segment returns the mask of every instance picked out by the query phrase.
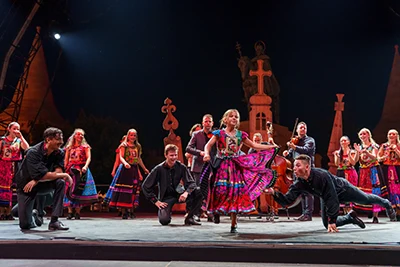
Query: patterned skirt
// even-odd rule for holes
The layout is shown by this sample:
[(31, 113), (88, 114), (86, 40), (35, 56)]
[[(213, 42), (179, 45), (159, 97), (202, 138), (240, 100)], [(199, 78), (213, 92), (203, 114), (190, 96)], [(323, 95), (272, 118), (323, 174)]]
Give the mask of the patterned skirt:
[(14, 163), (15, 162), (11, 161), (0, 160), (0, 207), (9, 207), (11, 206), (12, 198), (12, 191), (11, 187), (12, 181), (14, 174)]
[(349, 168), (345, 169), (338, 169), (337, 171), (337, 175), (338, 177), (342, 177), (346, 179), (348, 181), (353, 185), (356, 187), (358, 186), (358, 176), (357, 171), (353, 168)]
[[(359, 173), (359, 179), (358, 188), (364, 192), (368, 194), (374, 194), (383, 197), (387, 196), (387, 189), (382, 176), (382, 170), (380, 166), (374, 166), (367, 168), (360, 168)], [(367, 205), (355, 204), (356, 209), (368, 211), (377, 212), (381, 211), (383, 208), (378, 205)]]
[(110, 202), (112, 197), (112, 194), (114, 190), (117, 179), (119, 177), (121, 170), (124, 167), (122, 166), (124, 165), (120, 164), (117, 169), (112, 181), (109, 188), (103, 201), (104, 204), (109, 205)]
[(121, 171), (115, 175), (117, 177), (115, 183), (114, 187), (111, 193), (111, 200), (109, 204), (110, 207), (128, 208), (131, 209), (134, 207), (138, 207), (139, 205), (140, 188), (141, 184), (139, 170), (137, 165), (132, 164), (130, 169), (126, 169), (125, 167), (122, 167)]
[(396, 208), (400, 208), (400, 181), (399, 177), (400, 173), (400, 166), (396, 165), (383, 165), (382, 168), (385, 181), (388, 187), (388, 191), (389, 199), (392, 204), (393, 208), (398, 207)]
[(272, 187), (276, 179), (276, 173), (269, 168), (273, 159), (277, 152), (276, 148), (257, 153), (231, 158), (224, 159), (221, 163), (215, 174), (214, 181), (214, 185), (211, 192), (211, 195), (209, 211), (213, 213), (223, 214), (236, 213), (248, 213), (256, 210), (253, 202), (262, 192), (266, 187)]
[(85, 165), (73, 165), (68, 168), (68, 172), (71, 176), (73, 180), (73, 184), (70, 188), (67, 184), (66, 187), (66, 195), (64, 199), (64, 207), (79, 207), (83, 205), (88, 205), (94, 203), (98, 201), (98, 196), (95, 184), (93, 177), (89, 168), (87, 170), (85, 174), (81, 173), (81, 168)]

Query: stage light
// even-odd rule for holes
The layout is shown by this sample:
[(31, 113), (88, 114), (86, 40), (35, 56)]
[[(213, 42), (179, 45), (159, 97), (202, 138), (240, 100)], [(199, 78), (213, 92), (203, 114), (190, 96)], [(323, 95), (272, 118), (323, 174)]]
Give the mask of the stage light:
[(54, 36), (55, 39), (58, 40), (61, 38), (61, 35), (57, 33), (55, 33)]

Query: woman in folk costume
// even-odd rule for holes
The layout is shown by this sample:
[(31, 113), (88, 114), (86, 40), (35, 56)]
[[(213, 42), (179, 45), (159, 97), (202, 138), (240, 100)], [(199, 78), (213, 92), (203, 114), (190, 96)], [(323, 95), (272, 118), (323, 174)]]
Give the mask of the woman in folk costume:
[[(253, 202), (262, 192), (267, 187), (271, 187), (274, 183), (276, 177), (274, 173), (269, 167), (273, 159), (277, 152), (276, 145), (265, 145), (253, 143), (248, 137), (247, 133), (239, 130), (240, 118), (239, 112), (235, 109), (231, 109), (226, 111), (220, 123), (227, 126), (221, 130), (213, 131), (213, 136), (205, 146), (205, 152), (204, 161), (210, 161), (210, 149), (216, 142), (217, 146), (217, 160), (220, 161), (214, 174), (214, 185), (211, 192), (211, 198), (209, 206), (210, 212), (214, 214), (214, 223), (220, 223), (220, 214), (231, 215), (231, 233), (237, 233), (237, 214), (243, 214), (251, 212), (255, 210)], [(248, 155), (239, 156), (240, 147), (242, 143), (252, 148), (264, 151)]]
[[(350, 139), (346, 136), (342, 136), (340, 139), (340, 149), (333, 152), (335, 165), (337, 166), (337, 171), (336, 175), (344, 178), (350, 182), (350, 183), (356, 187), (358, 186), (358, 176), (357, 172), (354, 167), (359, 160), (359, 156), (357, 151), (351, 148)], [(346, 214), (350, 211), (353, 204), (351, 203), (345, 203), (347, 204), (343, 207)]]
[(15, 220), (11, 214), (12, 194), (12, 190), (11, 188), (12, 182), (16, 168), (16, 162), (21, 161), (22, 159), (22, 150), (26, 150), (29, 148), (29, 144), (27, 142), (24, 138), (20, 131), (20, 125), (16, 122), (11, 122), (7, 128), (6, 134), (0, 138), (0, 220)]
[(66, 171), (73, 179), (73, 185), (70, 187), (66, 186), (66, 197), (64, 202), (64, 206), (68, 207), (68, 214), (67, 219), (71, 219), (75, 217), (75, 219), (81, 219), (80, 212), (82, 205), (86, 204), (90, 204), (98, 201), (98, 197), (96, 188), (93, 177), (90, 171), (89, 166), (91, 159), (91, 148), (88, 144), (84, 136), (85, 134), (84, 130), (80, 129), (75, 129), (72, 135), (69, 137), (65, 147), (65, 155), (64, 164)]
[(149, 173), (141, 158), (142, 148), (137, 137), (137, 131), (134, 129), (130, 129), (126, 136), (126, 141), (121, 144), (119, 152), (120, 152), (120, 159), (122, 166), (120, 172), (116, 174), (116, 180), (109, 205), (111, 207), (121, 208), (122, 214), (122, 219), (128, 219), (128, 217), (135, 217), (133, 212), (139, 205), (139, 199), (142, 177), (139, 170), (138, 165), (142, 168), (145, 174)]
[[(378, 153), (379, 145), (376, 144), (369, 129), (364, 128), (359, 131), (358, 135), (362, 145), (354, 144), (354, 148), (356, 149), (359, 154), (359, 162), (360, 166), (359, 171), (359, 180), (358, 187), (366, 193), (373, 194), (377, 195), (382, 197), (387, 195), (386, 187), (383, 180), (381, 168), (380, 169), (378, 158)], [(372, 210), (373, 214), (373, 223), (378, 223), (378, 214), (381, 209), (381, 207), (377, 205), (368, 206), (356, 204), (354, 207), (363, 210)]]
[(396, 210), (396, 217), (397, 221), (400, 221), (400, 157), (400, 142), (398, 130), (392, 129), (388, 131), (387, 138), (387, 142), (381, 145), (378, 156), (383, 165), (382, 164), (383, 175), (388, 188), (389, 199), (392, 203), (392, 207)]

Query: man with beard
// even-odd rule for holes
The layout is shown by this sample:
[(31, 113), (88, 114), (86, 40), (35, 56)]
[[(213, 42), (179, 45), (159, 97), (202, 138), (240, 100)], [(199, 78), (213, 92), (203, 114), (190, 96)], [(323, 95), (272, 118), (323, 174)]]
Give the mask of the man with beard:
[(199, 187), (200, 181), (200, 176), (203, 164), (204, 164), (203, 158), (204, 154), (204, 148), (205, 146), (212, 136), (211, 132), (213, 125), (213, 118), (211, 114), (207, 114), (203, 116), (202, 123), (203, 129), (200, 130), (193, 133), (191, 138), (186, 148), (186, 152), (193, 155), (193, 160), (191, 168), (191, 173), (197, 184)]

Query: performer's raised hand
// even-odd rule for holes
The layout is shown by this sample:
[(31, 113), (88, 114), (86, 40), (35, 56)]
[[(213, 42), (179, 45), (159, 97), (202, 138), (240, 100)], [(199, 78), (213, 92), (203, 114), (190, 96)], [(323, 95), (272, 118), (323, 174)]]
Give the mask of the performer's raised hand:
[(292, 142), (288, 142), (287, 145), (288, 147), (292, 149), (296, 149), (296, 145)]
[(16, 137), (21, 138), (22, 134), (21, 134), (20, 130), (15, 130), (14, 133)]
[(361, 151), (361, 146), (359, 144), (355, 143), (354, 142), (353, 146), (356, 151), (360, 153)]

